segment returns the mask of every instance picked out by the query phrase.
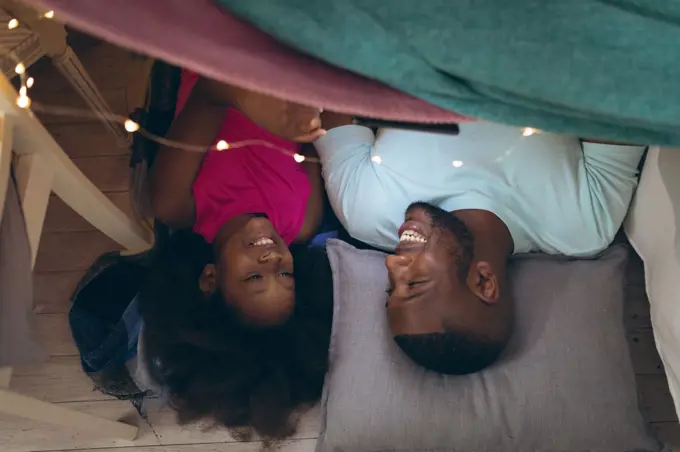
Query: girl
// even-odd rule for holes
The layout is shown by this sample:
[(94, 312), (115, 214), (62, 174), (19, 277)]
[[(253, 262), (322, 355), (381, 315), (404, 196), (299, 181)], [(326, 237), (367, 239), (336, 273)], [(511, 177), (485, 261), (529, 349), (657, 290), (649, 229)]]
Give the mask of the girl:
[[(146, 288), (140, 298), (140, 309), (144, 319), (143, 346), (145, 365), (153, 382), (167, 391), (182, 423), (208, 417), (227, 427), (250, 427), (265, 438), (280, 438), (292, 434), (296, 423), (293, 415), (301, 406), (315, 402), (320, 396), (326, 369), (332, 314), (332, 288), (330, 269), (323, 249), (299, 249), (294, 267), (289, 245), (310, 240), (321, 222), (323, 189), (319, 164), (294, 161), (292, 154), (302, 152), (297, 142), (310, 142), (325, 132), (320, 127), (319, 110), (294, 104), (202, 79), (185, 71), (178, 96), (178, 113), (167, 138), (207, 147), (219, 141), (263, 140), (290, 152), (284, 153), (259, 144), (222, 151), (194, 152), (166, 147), (160, 149), (150, 170), (150, 195), (156, 218), (177, 230), (156, 253)], [(297, 288), (295, 270), (299, 270)]]
[(310, 142), (325, 132), (320, 129), (319, 110), (294, 104), (204, 79), (184, 71), (178, 95), (178, 114), (168, 134), (168, 139), (208, 146), (222, 140), (229, 142), (258, 139), (288, 150), (289, 154), (257, 144), (241, 148), (203, 153), (162, 147), (155, 158), (150, 175), (150, 190), (152, 206), (156, 217), (171, 228), (191, 228), (214, 248), (214, 262), (206, 265), (199, 279), (199, 286), (206, 295), (220, 294), (226, 304), (237, 310), (246, 322), (262, 325), (282, 324), (291, 313), (294, 305), (294, 284), (293, 261), (287, 246), (311, 239), (321, 223), (323, 187), (319, 165), (314, 163), (298, 163), (291, 156), (300, 151), (300, 146), (289, 140)]

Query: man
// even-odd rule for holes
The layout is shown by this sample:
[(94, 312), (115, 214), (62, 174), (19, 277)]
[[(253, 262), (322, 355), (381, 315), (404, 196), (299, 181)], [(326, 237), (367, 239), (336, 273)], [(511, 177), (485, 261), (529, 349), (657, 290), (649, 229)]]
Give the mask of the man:
[(327, 193), (337, 216), (353, 237), (377, 248), (396, 253), (385, 258), (390, 282), (387, 316), (396, 342), (412, 360), (431, 370), (448, 374), (467, 374), (486, 368), (500, 355), (509, 339), (512, 325), (512, 308), (506, 272), (509, 255), (536, 251), (574, 256), (592, 256), (607, 248), (623, 221), (636, 184), (637, 168), (645, 147), (612, 145), (547, 133), (524, 134), (522, 129), (483, 122), (461, 124), (459, 136), (386, 129), (376, 135), (369, 129), (347, 124), (347, 120), (331, 116), (322, 124), (329, 132), (314, 143), (322, 161)]

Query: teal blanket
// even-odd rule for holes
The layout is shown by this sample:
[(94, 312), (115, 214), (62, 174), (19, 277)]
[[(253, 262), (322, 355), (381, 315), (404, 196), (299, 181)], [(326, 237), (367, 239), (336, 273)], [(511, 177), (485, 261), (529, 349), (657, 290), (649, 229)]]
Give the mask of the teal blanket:
[(374, 79), (439, 106), (461, 114), (495, 122), (531, 127), (580, 136), (646, 144), (680, 145), (680, 2), (675, 0), (263, 0), (215, 0), (220, 5), (283, 42), (328, 62)]

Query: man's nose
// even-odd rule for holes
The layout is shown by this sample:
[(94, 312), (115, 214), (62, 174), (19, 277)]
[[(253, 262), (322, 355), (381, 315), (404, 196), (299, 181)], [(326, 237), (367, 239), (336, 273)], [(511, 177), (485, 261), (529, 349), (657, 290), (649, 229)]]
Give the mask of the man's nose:
[(283, 256), (279, 253), (275, 251), (269, 251), (271, 252), (266, 252), (261, 255), (260, 254), (259, 260), (258, 258), (259, 263), (264, 264), (272, 262), (280, 262)]
[(412, 260), (410, 257), (402, 255), (390, 255), (386, 257), (386, 267), (390, 273), (395, 273), (407, 268), (411, 264)]

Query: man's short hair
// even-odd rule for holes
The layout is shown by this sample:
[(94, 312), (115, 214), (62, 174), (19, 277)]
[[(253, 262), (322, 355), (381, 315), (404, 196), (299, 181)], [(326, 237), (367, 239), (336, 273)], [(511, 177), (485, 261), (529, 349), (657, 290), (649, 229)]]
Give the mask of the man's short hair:
[(506, 340), (496, 340), (469, 332), (448, 331), (419, 334), (410, 334), (398, 335), (394, 337), (396, 343), (407, 356), (417, 364), (431, 371), (442, 374), (455, 375), (463, 375), (478, 372), (492, 364), (504, 350), (506, 344)]

